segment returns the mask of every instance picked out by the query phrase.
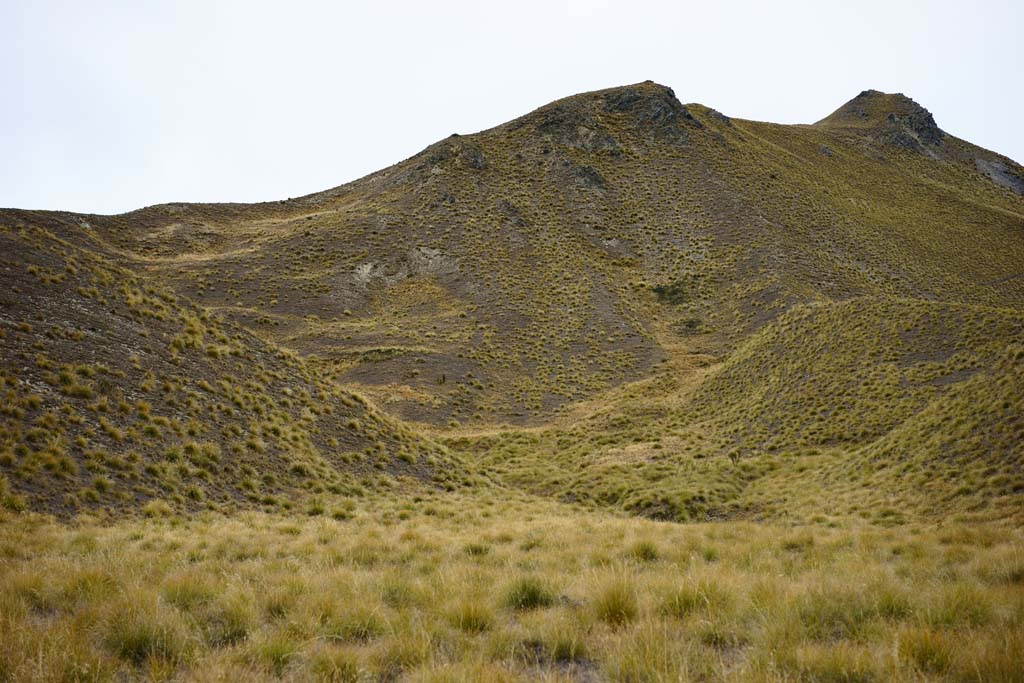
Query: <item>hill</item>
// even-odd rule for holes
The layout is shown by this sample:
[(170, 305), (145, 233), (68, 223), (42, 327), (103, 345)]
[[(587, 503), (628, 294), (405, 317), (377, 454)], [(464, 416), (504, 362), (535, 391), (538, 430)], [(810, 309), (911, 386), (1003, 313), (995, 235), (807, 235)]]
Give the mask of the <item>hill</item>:
[(255, 205), (164, 205), (113, 217), (86, 216), (87, 233), (125, 266), (303, 356), (404, 419), (437, 424), (540, 423), (562, 406), (647, 375), (668, 356), (697, 352), (722, 357), (742, 339), (795, 304), (869, 297), (918, 299), (1017, 308), (1024, 299), (1023, 197), (1013, 190), (1022, 170), (1009, 160), (943, 133), (927, 112), (905, 97), (868, 91), (814, 126), (787, 126), (732, 119), (701, 105), (682, 105), (668, 88), (649, 82), (565, 98), (491, 130), (446, 138), (399, 164), (338, 188), (296, 199)]
[(1021, 384), (1024, 315), (1021, 311), (908, 300), (860, 299), (792, 308), (739, 346), (724, 362), (700, 368), (679, 364), (578, 407), (574, 413), (546, 429), (449, 436), (449, 445), (479, 460), (499, 480), (535, 494), (674, 521), (778, 518), (808, 520), (825, 515), (880, 520), (892, 515), (931, 519), (953, 517), (1019, 520), (1024, 467), (1024, 388)]
[[(669, 519), (793, 514), (806, 491), (788, 488), (791, 468), (830, 477), (834, 466), (869, 468), (889, 453), (884, 472), (952, 461), (926, 448), (920, 434), (1000, 363), (1013, 365), (1024, 300), (1024, 199), (1015, 184), (1020, 166), (942, 131), (926, 109), (905, 96), (866, 91), (817, 124), (788, 126), (733, 119), (700, 104), (683, 105), (665, 86), (647, 82), (568, 97), (490, 130), (447, 138), (400, 163), (349, 184), (305, 197), (261, 204), (162, 205), (112, 217), (8, 210), (0, 214), (7, 245), (4, 365), (7, 400), (3, 460), (9, 488), (43, 509), (138, 507), (157, 497), (185, 506), (282, 504), (405, 481), (447, 486), (476, 481), (469, 458), (478, 459), (496, 485)], [(1011, 419), (974, 400), (972, 424), (992, 426), (994, 435), (956, 441), (957, 462), (989, 462), (984, 475), (948, 465), (950, 489), (984, 497), (992, 480), (1008, 495), (990, 516), (999, 516), (1016, 496), (1020, 455), (1014, 440), (996, 436)], [(1014, 416), (1019, 406), (1013, 385), (1002, 388)], [(437, 438), (466, 454), (461, 460), (436, 444)], [(395, 418), (428, 427), (435, 441)]]

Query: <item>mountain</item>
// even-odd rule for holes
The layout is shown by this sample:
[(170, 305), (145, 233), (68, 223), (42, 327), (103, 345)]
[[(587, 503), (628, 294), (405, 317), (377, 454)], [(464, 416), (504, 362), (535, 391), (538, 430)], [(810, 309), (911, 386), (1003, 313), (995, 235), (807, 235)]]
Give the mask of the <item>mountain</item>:
[[(930, 113), (908, 97), (868, 90), (813, 125), (779, 125), (731, 118), (700, 104), (682, 104), (668, 87), (646, 82), (561, 99), (491, 130), (446, 138), (392, 167), (322, 193), (262, 204), (166, 204), (115, 216), (8, 210), (0, 212), (4, 252), (4, 472), (12, 492), (47, 510), (97, 505), (97, 486), (117, 489), (116, 508), (166, 496), (183, 505), (287, 503), (356, 486), (456, 486), (478, 481), (477, 465), (492, 484), (669, 519), (788, 514), (811, 494), (802, 484), (814, 473), (814, 492), (829, 491), (842, 468), (879, 466), (876, 493), (906, 494), (900, 467), (942, 471), (955, 507), (1000, 491), (988, 516), (1004, 515), (1021, 493), (1019, 346), (1024, 342), (1024, 168), (941, 130)], [(906, 509), (926, 512), (927, 504), (907, 498)]]

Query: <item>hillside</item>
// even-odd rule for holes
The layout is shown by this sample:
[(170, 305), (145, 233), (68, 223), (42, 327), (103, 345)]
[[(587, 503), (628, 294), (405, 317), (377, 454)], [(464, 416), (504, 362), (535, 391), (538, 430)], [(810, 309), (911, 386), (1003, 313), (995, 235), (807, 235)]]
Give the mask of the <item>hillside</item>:
[[(905, 96), (866, 91), (817, 124), (789, 126), (732, 119), (700, 104), (681, 105), (670, 88), (648, 82), (565, 98), (491, 130), (448, 138), (389, 168), (325, 192), (267, 204), (161, 205), (113, 217), (9, 210), (0, 213), (5, 248), (3, 465), (12, 504), (55, 511), (137, 509), (156, 499), (182, 507), (322, 506), (318, 498), (384, 487), (475, 483), (478, 464), (492, 485), (670, 520), (815, 514), (801, 501), (832, 489), (837, 472), (879, 470), (870, 488), (902, 496), (901, 473), (938, 473), (963, 504), (1000, 493), (985, 516), (1001, 517), (1020, 499), (1019, 386), (996, 366), (1016, 368), (1024, 304), (1024, 208), (1019, 165), (941, 131), (928, 111)], [(980, 400), (998, 375), (1001, 403)], [(928, 515), (927, 506), (907, 498), (904, 509)]]
[(905, 300), (860, 299), (793, 308), (740, 345), (725, 362), (698, 369), (681, 364), (668, 367), (656, 377), (622, 387), (547, 428), (449, 437), (449, 445), (478, 459), (497, 479), (535, 494), (672, 521), (777, 518), (807, 520), (824, 515), (859, 516), (880, 521), (893, 514), (934, 519), (944, 516), (1020, 520), (1024, 478), (1024, 387), (1021, 383), (1024, 313), (1016, 310)]
[(405, 419), (436, 424), (540, 423), (562, 406), (648, 375), (668, 357), (696, 353), (721, 358), (743, 338), (794, 305), (859, 297), (906, 298), (1016, 308), (1024, 301), (1024, 208), (1018, 164), (941, 132), (928, 112), (906, 97), (867, 91), (815, 126), (787, 126), (732, 119), (701, 105), (682, 105), (668, 88), (649, 82), (565, 98), (491, 130), (446, 138), (399, 164), (338, 188), (296, 199), (256, 205), (163, 205), (113, 217), (81, 216), (84, 233), (129, 268), (299, 354), (370, 396), (385, 410)]
[(3, 393), (0, 433), (0, 489), (6, 507), (41, 509), (65, 515), (84, 509), (169, 511), (169, 504), (181, 509), (284, 508), (327, 494), (358, 495), (361, 491), (406, 480), (436, 486), (456, 480), (444, 451), (374, 409), (362, 399), (319, 375), (291, 352), (264, 343), (250, 333), (109, 262), (104, 256), (61, 239), (75, 228), (53, 220), (24, 221), (9, 213), (0, 224), (0, 272), (3, 288), (0, 322), (0, 389)]

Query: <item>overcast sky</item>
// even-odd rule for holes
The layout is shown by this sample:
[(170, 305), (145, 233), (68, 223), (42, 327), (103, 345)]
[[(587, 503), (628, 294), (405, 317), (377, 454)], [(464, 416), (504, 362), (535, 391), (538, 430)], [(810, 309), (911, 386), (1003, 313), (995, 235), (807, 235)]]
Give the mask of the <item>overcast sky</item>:
[(296, 196), (336, 186), (401, 160), (452, 132), (467, 133), (491, 127), (568, 94), (651, 79), (672, 87), (682, 102), (702, 102), (734, 117), (789, 123), (817, 121), (865, 88), (905, 93), (927, 107), (946, 131), (1023, 162), (1024, 3), (1018, 1), (698, 2), (606, 2), (602, 1), (430, 2), (88, 1), (0, 0), (0, 206), (114, 213), (170, 201), (262, 201)]

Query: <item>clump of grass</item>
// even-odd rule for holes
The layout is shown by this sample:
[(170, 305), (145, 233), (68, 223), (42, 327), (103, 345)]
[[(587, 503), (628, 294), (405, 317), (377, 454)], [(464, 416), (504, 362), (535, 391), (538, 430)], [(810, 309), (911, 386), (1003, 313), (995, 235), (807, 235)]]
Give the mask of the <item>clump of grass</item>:
[(327, 683), (358, 683), (361, 678), (361, 670), (358, 656), (348, 649), (332, 645), (324, 645), (313, 651), (309, 656), (308, 671), (313, 679)]
[(322, 630), (323, 635), (333, 639), (354, 642), (368, 642), (384, 634), (387, 629), (386, 622), (379, 612), (369, 607), (354, 607), (328, 620)]
[(806, 645), (798, 647), (789, 666), (799, 673), (802, 680), (809, 680), (824, 683), (871, 683), (883, 679), (877, 658), (865, 647), (842, 642), (828, 645)]
[(802, 627), (810, 638), (821, 641), (846, 639), (855, 637), (860, 633), (867, 621), (877, 614), (868, 596), (854, 589), (815, 587), (803, 596), (797, 610)]
[(490, 553), (491, 549), (489, 545), (476, 542), (465, 544), (464, 548), (464, 552), (471, 557), (481, 557)]
[(154, 600), (144, 599), (139, 602), (123, 603), (112, 609), (104, 630), (104, 641), (108, 648), (124, 660), (136, 665), (141, 665), (152, 658), (174, 663), (186, 656), (190, 647), (190, 642), (187, 631), (180, 617), (174, 612), (161, 606)]
[(424, 629), (418, 628), (397, 636), (388, 637), (375, 648), (371, 655), (371, 660), (381, 676), (382, 680), (394, 680), (399, 678), (401, 674), (421, 665), (429, 659), (433, 649), (433, 645), (430, 633)]
[(466, 600), (459, 602), (448, 614), (448, 621), (457, 628), (468, 633), (481, 633), (491, 628), (494, 621), (494, 614), (487, 606), (475, 600)]
[(733, 602), (732, 595), (718, 584), (707, 580), (685, 583), (669, 591), (662, 600), (659, 611), (664, 615), (683, 619), (692, 613), (699, 611), (711, 614), (715, 614), (728, 608)]
[(553, 604), (555, 599), (554, 595), (545, 583), (536, 577), (526, 576), (517, 579), (506, 589), (504, 599), (504, 606), (518, 610), (528, 610), (547, 607)]
[(932, 625), (954, 627), (965, 625), (970, 626), (980, 626), (986, 624), (992, 618), (993, 608), (989, 596), (973, 585), (958, 583), (943, 590), (937, 603), (928, 612), (928, 620)]
[(588, 626), (579, 615), (570, 615), (547, 620), (543, 627), (538, 641), (533, 641), (541, 648), (544, 655), (549, 661), (563, 664), (584, 661), (588, 656), (587, 638)]
[(592, 601), (594, 613), (598, 619), (614, 627), (621, 626), (636, 619), (639, 613), (638, 603), (635, 588), (626, 577), (618, 576), (607, 581), (602, 585), (598, 587)]
[(268, 671), (276, 676), (282, 676), (288, 666), (297, 656), (301, 645), (288, 633), (281, 631), (276, 631), (265, 636), (257, 642), (250, 643), (247, 649), (247, 658), (250, 663)]
[(896, 650), (899, 657), (910, 663), (913, 668), (923, 673), (930, 674), (945, 674), (952, 667), (953, 655), (956, 648), (953, 640), (941, 632), (929, 627), (913, 627), (902, 629), (896, 636)]
[(235, 592), (224, 595), (219, 595), (201, 611), (197, 616), (206, 642), (214, 647), (230, 646), (245, 641), (257, 626), (257, 617), (251, 596), (241, 592)]
[(26, 509), (27, 505), (24, 497), (11, 491), (6, 477), (0, 475), (0, 508), (14, 512), (20, 512)]
[(153, 499), (146, 503), (141, 510), (146, 517), (165, 517), (170, 516), (173, 512), (173, 510), (169, 503), (160, 499)]
[(634, 543), (629, 549), (627, 555), (636, 562), (652, 562), (658, 560), (660, 555), (657, 545), (650, 541), (642, 540)]
[(809, 550), (814, 547), (815, 543), (814, 537), (808, 530), (794, 534), (792, 534), (783, 539), (780, 545), (783, 550), (794, 552), (804, 552)]
[(213, 599), (217, 593), (217, 586), (211, 581), (212, 577), (193, 571), (183, 571), (167, 578), (164, 582), (162, 588), (162, 593), (167, 602), (183, 610), (188, 611)]
[(677, 630), (665, 627), (663, 623), (644, 620), (627, 629), (623, 629), (622, 636), (612, 643), (604, 655), (605, 670), (610, 680), (635, 682), (709, 680), (714, 680), (714, 670), (707, 664), (710, 660), (706, 651), (689, 639), (680, 638)]

